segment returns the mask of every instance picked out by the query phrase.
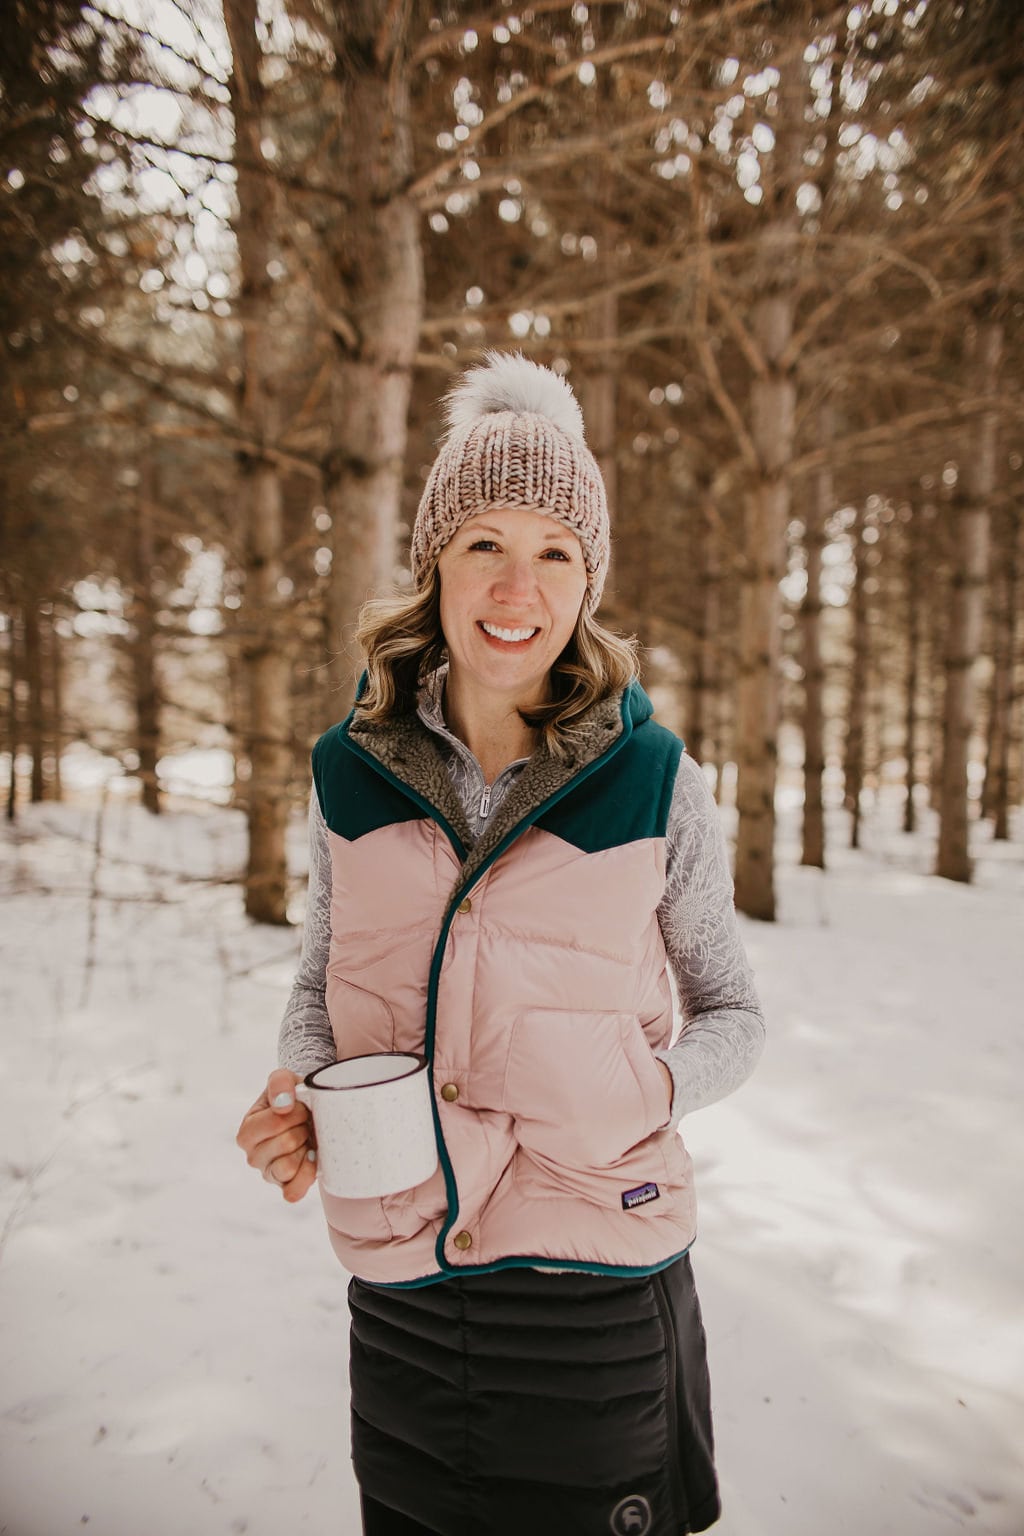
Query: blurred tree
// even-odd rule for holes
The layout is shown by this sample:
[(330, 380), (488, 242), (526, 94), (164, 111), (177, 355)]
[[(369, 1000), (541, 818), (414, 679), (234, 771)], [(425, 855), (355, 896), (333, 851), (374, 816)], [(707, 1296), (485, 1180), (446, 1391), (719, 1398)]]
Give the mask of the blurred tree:
[(915, 792), (918, 781), (918, 752), (920, 717), (922, 613), (925, 604), (923, 547), (921, 510), (909, 503), (904, 507), (903, 546), (903, 604), (905, 619), (904, 737), (903, 754), (905, 765), (905, 795), (903, 828), (906, 833), (915, 832), (917, 824)]
[[(4, 33), (0, 134), (10, 168), (0, 201), (2, 286), (2, 370), (11, 410), (0, 445), (0, 467), (8, 492), (3, 499), (11, 605), (37, 609), (44, 625), (38, 646), (33, 615), (11, 627), (26, 636), (23, 721), (31, 723), (32, 795), (40, 793), (40, 764), (52, 761), (55, 780), (60, 745), (70, 729), (116, 751), (126, 767), (144, 761), (145, 795), (154, 797), (158, 735), (155, 660), (159, 630), (153, 611), (153, 570), (140, 571), (140, 546), (151, 552), (172, 582), (189, 559), (167, 526), (140, 539), (136, 510), (129, 513), (123, 488), (139, 484), (154, 434), (194, 431), (194, 406), (208, 420), (207, 403), (186, 393), (212, 376), (193, 365), (185, 344), (166, 338), (183, 319), (179, 309), (154, 316), (165, 279), (152, 262), (183, 260), (181, 249), (161, 235), (159, 215), (139, 190), (157, 152), (136, 142), (130, 111), (118, 117), (118, 103), (139, 102), (142, 88), (158, 94), (143, 56), (142, 35), (119, 21), (111, 28), (91, 6), (19, 2)], [(68, 639), (68, 616), (77, 622), (77, 584), (94, 579), (114, 582), (144, 628), (122, 681), (126, 692), (145, 699), (139, 740), (108, 734), (109, 708), (77, 708), (74, 667), (69, 670), (75, 719), (65, 727), (60, 645)], [(111, 614), (112, 629), (126, 624)], [(154, 317), (167, 323), (163, 337)]]
[(869, 595), (867, 591), (868, 551), (866, 536), (869, 529), (874, 530), (874, 526), (858, 508), (856, 519), (850, 531), (853, 548), (853, 577), (848, 604), (851, 617), (851, 659), (844, 759), (844, 805), (850, 816), (850, 847), (859, 848), (865, 765), (865, 742), (870, 653)]
[(130, 582), (130, 600), (126, 615), (133, 628), (131, 651), (133, 691), (136, 711), (136, 742), (139, 760), (138, 771), (142, 787), (142, 804), (153, 814), (159, 813), (161, 806), (157, 770), (160, 742), (161, 691), (157, 671), (157, 605), (153, 588), (153, 575), (157, 562), (154, 533), (156, 506), (155, 465), (146, 455), (130, 502), (131, 534), (131, 564), (126, 574)]
[[(945, 596), (965, 558), (954, 542), (971, 505), (1005, 506), (1006, 487), (972, 481), (996, 416), (1010, 451), (1019, 445), (1018, 184), (1011, 150), (1018, 62), (1012, 20), (984, 0), (973, 35), (954, 0), (894, 0), (813, 9), (803, 0), (750, 5), (493, 7), (471, 18), (453, 3), (294, 0), (265, 12), (233, 0), (226, 21), (245, 41), (248, 96), (231, 96), (230, 51), (216, 3), (199, 0), (177, 30), (23, 0), (17, 13), (46, 35), (47, 92), (68, 90), (64, 149), (31, 94), (13, 179), (0, 197), (5, 269), (26, 300), (4, 314), (3, 391), (21, 414), (0, 443), (6, 529), (17, 533), (4, 604), (40, 684), (18, 683), (21, 737), (34, 719), (38, 761), (57, 757), (51, 693), (62, 675), (46, 633), (80, 597), (126, 631), (114, 686), (141, 723), (98, 712), (65, 668), (71, 720), (151, 778), (158, 753), (185, 739), (230, 740), (254, 833), (248, 885), (276, 921), (285, 908), (283, 825), (310, 738), (349, 706), (353, 665), (345, 640), (362, 596), (402, 573), (401, 558), (437, 430), (436, 399), (448, 375), (488, 345), (517, 345), (571, 376), (614, 499), (616, 570), (605, 613), (650, 646), (645, 676), (727, 795), (740, 760), (737, 898), (749, 912), (772, 916), (775, 778), (798, 772), (797, 729), (804, 734), (804, 860), (824, 861), (823, 778), (840, 767), (851, 696), (863, 705), (863, 809), (906, 747), (908, 802), (944, 699), (972, 730), (948, 732), (947, 768), (977, 748), (981, 701), (934, 687), (935, 642), (984, 589)], [(1019, 665), (1002, 620), (976, 629), (966, 652), (992, 651), (988, 807), (1007, 739), (1009, 796), (1019, 795)], [(873, 666), (853, 695), (850, 508), (871, 509), (881, 537), (860, 552)], [(986, 324), (1000, 323), (1004, 364), (998, 391), (982, 375)], [(219, 592), (195, 613), (198, 573), (212, 561)], [(39, 644), (19, 605), (35, 581)], [(941, 474), (957, 478), (958, 503), (937, 494)]]
[(239, 495), (244, 544), (244, 588), (247, 624), (242, 653), (248, 687), (246, 744), (250, 773), (246, 791), (249, 845), (245, 903), (247, 913), (260, 922), (287, 922), (285, 837), (289, 810), (291, 657), (283, 600), (285, 535), (283, 474), (267, 450), (277, 446), (283, 430), (281, 317), (273, 297), (273, 272), (280, 246), (281, 200), (262, 151), (266, 129), (256, 0), (225, 0), (224, 15), (232, 53), (230, 85), (237, 154), (237, 209), (235, 221), (240, 277), (238, 312), (242, 329), (242, 375), (239, 391), (239, 426), (251, 445), (239, 453)]
[[(825, 670), (822, 647), (822, 558), (827, 538), (827, 522), (834, 509), (834, 481), (831, 459), (825, 457), (805, 493), (805, 516), (806, 588), (800, 607), (802, 634), (804, 782), (801, 865), (824, 869), (825, 865), (825, 837), (823, 787), (825, 764)], [(819, 440), (827, 447), (833, 436), (833, 409), (826, 400), (818, 409)]]
[(358, 609), (368, 595), (394, 579), (412, 371), (417, 352), (424, 305), (420, 215), (409, 189), (414, 169), (409, 58), (426, 22), (415, 0), (347, 0), (333, 8), (331, 35), (339, 92), (319, 157), (323, 174), (340, 193), (335, 216), (324, 232), (326, 289), (333, 330), (329, 401), (330, 447), (324, 463), (325, 499), (331, 518), (332, 568), (328, 599), (332, 641), (342, 649), (344, 669), (351, 678), (357, 669), (349, 650)]
[[(0, 145), (7, 174), (0, 195), (0, 398), (3, 402), (3, 427), (0, 436), (0, 544), (4, 553), (0, 598), (7, 615), (11, 773), (8, 814), (13, 815), (15, 800), (14, 759), (20, 746), (30, 757), (30, 799), (59, 791), (61, 637), (55, 623), (59, 594), (75, 567), (83, 501), (71, 470), (82, 417), (82, 358), (59, 345), (60, 317), (71, 302), (87, 307), (100, 282), (90, 241), (100, 221), (98, 208), (84, 188), (93, 166), (77, 131), (83, 94), (99, 70), (100, 38), (83, 17), (84, 5), (64, 0), (17, 0), (0, 31)], [(48, 459), (38, 459), (35, 434), (46, 433)]]
[(969, 881), (968, 813), (970, 737), (976, 725), (976, 666), (980, 653), (987, 586), (992, 505), (997, 493), (1000, 360), (1005, 348), (1014, 287), (1013, 222), (1021, 190), (1019, 155), (1024, 114), (1019, 75), (1024, 51), (1024, 12), (994, 0), (981, 0), (967, 15), (961, 6), (941, 2), (929, 8), (928, 29), (941, 48), (942, 73), (930, 128), (956, 142), (948, 158), (943, 192), (947, 219), (953, 211), (965, 227), (963, 279), (967, 325), (962, 338), (961, 373), (977, 408), (959, 434), (958, 471), (951, 503), (957, 539), (946, 649), (940, 820), (936, 873), (951, 879)]
[(994, 528), (994, 555), (992, 575), (992, 669), (981, 814), (993, 820), (993, 839), (1007, 840), (1009, 836), (1011, 753), (1013, 740), (1014, 678), (1021, 604), (1020, 591), (1021, 531), (1024, 520), (1019, 502), (1011, 498), (999, 509)]

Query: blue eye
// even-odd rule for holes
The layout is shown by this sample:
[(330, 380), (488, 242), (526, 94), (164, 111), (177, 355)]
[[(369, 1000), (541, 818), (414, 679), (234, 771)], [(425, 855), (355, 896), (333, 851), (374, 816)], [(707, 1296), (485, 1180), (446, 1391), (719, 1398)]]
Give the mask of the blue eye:
[(489, 549), (493, 549), (497, 547), (493, 540), (485, 539), (478, 539), (469, 546), (471, 550)]
[(554, 549), (545, 552), (545, 558), (549, 558), (553, 557), (558, 560), (568, 563), (570, 558), (565, 550), (559, 549)]

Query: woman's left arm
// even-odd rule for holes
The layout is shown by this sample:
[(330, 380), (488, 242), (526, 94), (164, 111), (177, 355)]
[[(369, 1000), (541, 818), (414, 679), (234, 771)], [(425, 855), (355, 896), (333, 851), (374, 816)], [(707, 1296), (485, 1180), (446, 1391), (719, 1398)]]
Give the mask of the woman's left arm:
[(679, 763), (667, 830), (667, 881), (658, 916), (683, 1015), (682, 1033), (673, 1046), (656, 1054), (669, 1067), (674, 1087), (669, 1125), (676, 1125), (684, 1114), (725, 1097), (750, 1077), (762, 1053), (766, 1026), (742, 942), (733, 902), (733, 885), (719, 813), (699, 765), (684, 753)]

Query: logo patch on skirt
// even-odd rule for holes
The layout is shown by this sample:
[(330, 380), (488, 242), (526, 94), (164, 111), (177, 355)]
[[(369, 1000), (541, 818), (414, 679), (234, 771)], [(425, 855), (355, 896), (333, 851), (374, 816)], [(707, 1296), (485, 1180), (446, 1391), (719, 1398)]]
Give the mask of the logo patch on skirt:
[(652, 1527), (652, 1511), (647, 1499), (641, 1495), (631, 1495), (621, 1501), (612, 1512), (610, 1519), (610, 1528), (615, 1536), (647, 1536)]
[(621, 1198), (623, 1210), (631, 1210), (660, 1197), (660, 1192), (656, 1183), (648, 1182), (636, 1188), (623, 1192)]

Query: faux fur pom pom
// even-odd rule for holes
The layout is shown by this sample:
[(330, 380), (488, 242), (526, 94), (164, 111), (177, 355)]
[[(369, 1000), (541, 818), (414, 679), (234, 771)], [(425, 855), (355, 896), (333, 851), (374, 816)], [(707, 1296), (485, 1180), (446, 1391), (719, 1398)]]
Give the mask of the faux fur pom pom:
[(560, 376), (520, 354), (491, 351), (485, 354), (485, 363), (467, 370), (445, 399), (445, 413), (449, 432), (469, 424), (487, 414), (509, 411), (542, 415), (569, 436), (584, 442), (584, 423), (581, 409), (569, 384)]

